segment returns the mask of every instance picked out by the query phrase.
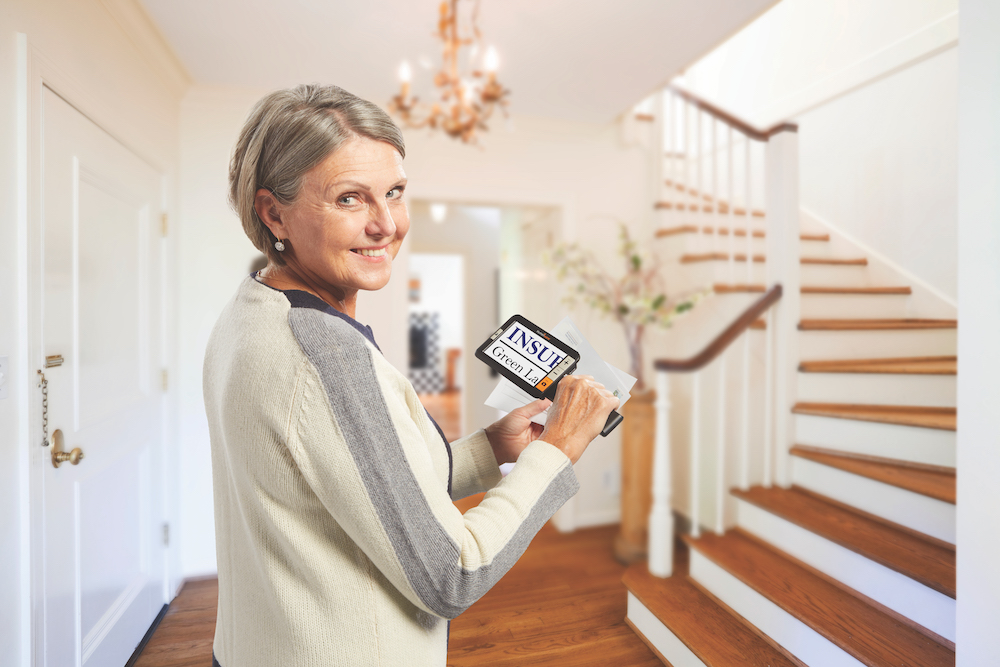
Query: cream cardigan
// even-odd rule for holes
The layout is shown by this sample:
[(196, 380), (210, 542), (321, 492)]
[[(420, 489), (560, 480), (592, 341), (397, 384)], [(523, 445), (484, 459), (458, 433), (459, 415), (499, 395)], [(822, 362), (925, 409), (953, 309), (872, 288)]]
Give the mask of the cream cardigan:
[[(502, 478), (482, 430), (447, 446), (407, 379), (383, 358), (369, 330), (306, 292), (281, 292), (247, 277), (221, 315), (209, 340), (204, 369), (204, 395), (211, 437), (220, 603), (213, 651), (222, 667), (365, 665), (446, 665), (447, 623), (483, 595), (514, 564), (539, 529), (579, 487), (570, 461), (560, 450), (540, 440), (529, 445), (508, 477)], [(481, 505), (462, 516), (451, 500), (489, 489)]]

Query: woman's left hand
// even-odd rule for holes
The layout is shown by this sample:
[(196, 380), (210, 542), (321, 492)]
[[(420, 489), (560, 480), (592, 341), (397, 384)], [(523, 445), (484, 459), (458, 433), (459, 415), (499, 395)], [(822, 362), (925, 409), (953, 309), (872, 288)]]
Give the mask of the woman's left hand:
[(545, 411), (551, 405), (551, 401), (547, 399), (540, 399), (512, 411), (501, 419), (486, 428), (485, 432), (493, 450), (498, 465), (515, 462), (523, 450), (541, 434), (543, 426), (531, 421), (531, 418)]

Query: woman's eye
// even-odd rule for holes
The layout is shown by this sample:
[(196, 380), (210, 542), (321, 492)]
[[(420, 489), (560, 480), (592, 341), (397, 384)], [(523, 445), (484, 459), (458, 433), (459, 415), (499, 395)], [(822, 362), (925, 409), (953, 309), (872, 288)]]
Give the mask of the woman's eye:
[(339, 198), (339, 204), (350, 206), (355, 204), (357, 200), (356, 196), (350, 195), (346, 195)]
[(402, 188), (396, 187), (398, 188), (394, 188), (387, 193), (386, 196), (387, 199), (399, 199), (402, 195)]

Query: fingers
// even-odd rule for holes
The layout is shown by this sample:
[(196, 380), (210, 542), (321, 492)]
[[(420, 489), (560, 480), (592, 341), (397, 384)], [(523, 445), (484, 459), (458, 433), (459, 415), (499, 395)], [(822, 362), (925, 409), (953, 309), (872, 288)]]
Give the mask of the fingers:
[(522, 416), (529, 419), (545, 411), (551, 406), (552, 402), (547, 399), (538, 399), (530, 403), (516, 409), (515, 412), (518, 412)]

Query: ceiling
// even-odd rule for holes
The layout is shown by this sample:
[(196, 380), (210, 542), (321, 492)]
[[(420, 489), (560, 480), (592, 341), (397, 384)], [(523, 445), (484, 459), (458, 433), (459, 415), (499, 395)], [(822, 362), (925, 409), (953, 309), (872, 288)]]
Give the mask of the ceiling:
[[(501, 56), (499, 80), (511, 90), (511, 113), (602, 123), (609, 122), (778, 1), (775, 0), (501, 0), (482, 0), (478, 21), (486, 45), (495, 44)], [(440, 61), (439, 45), (433, 37), (439, 0), (384, 0), (379, 2), (325, 0), (140, 0), (197, 83), (272, 89), (307, 82), (334, 83), (375, 102), (386, 103), (398, 89), (396, 71), (404, 58), (414, 64), (414, 93), (429, 99), (431, 72), (417, 64), (422, 58), (436, 67)]]

